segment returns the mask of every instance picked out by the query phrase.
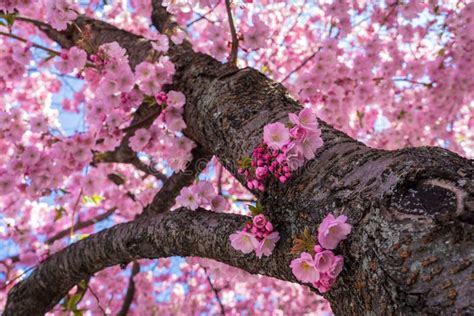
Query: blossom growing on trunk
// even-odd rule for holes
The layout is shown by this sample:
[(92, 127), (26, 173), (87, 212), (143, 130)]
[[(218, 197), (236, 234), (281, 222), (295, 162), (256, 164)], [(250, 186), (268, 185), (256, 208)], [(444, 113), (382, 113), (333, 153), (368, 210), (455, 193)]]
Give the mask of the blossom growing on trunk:
[(350, 224), (346, 223), (347, 219), (346, 215), (341, 215), (336, 218), (331, 214), (328, 214), (321, 223), (318, 229), (318, 240), (321, 245), (322, 246), (327, 249), (335, 249), (340, 241), (345, 239), (351, 231), (352, 227)]
[(290, 138), (289, 130), (280, 122), (269, 124), (264, 127), (264, 141), (270, 148), (275, 149), (280, 149), (287, 144)]
[(270, 256), (275, 247), (276, 244), (280, 238), (278, 232), (272, 232), (272, 233), (264, 237), (259, 243), (255, 250), (256, 252), (256, 257), (261, 258), (263, 254), (264, 255), (266, 256)]
[(314, 282), (318, 281), (320, 277), (320, 273), (316, 268), (314, 259), (312, 255), (306, 252), (302, 252), (299, 258), (292, 260), (290, 266), (295, 277), (302, 282), (308, 283), (310, 282)]
[(258, 241), (253, 234), (246, 232), (243, 231), (239, 231), (235, 233), (230, 235), (229, 238), (231, 242), (231, 244), (234, 249), (239, 250), (245, 254), (247, 254), (253, 251), (258, 247), (259, 243)]

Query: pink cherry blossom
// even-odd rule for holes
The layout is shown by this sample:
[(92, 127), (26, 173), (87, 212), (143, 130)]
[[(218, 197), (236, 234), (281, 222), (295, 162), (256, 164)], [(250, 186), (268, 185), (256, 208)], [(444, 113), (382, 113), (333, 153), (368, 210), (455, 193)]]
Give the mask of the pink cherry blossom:
[(313, 286), (317, 288), (320, 293), (326, 293), (332, 286), (335, 282), (335, 278), (333, 278), (327, 274), (325, 273), (323, 273), (318, 280), (313, 282)]
[(222, 196), (220, 195), (216, 195), (211, 201), (211, 209), (216, 212), (221, 212), (225, 211), (228, 207), (228, 203), (226, 199)]
[(212, 199), (216, 196), (216, 193), (214, 188), (212, 184), (208, 181), (199, 181), (196, 186), (194, 186), (193, 192), (198, 195), (202, 202), (200, 203), (211, 203)]
[(279, 233), (275, 231), (268, 235), (263, 238), (259, 243), (255, 250), (256, 252), (256, 256), (261, 259), (262, 255), (269, 256), (271, 255), (273, 250), (274, 250), (276, 244), (280, 238)]
[(253, 225), (259, 229), (264, 228), (267, 223), (267, 220), (263, 214), (259, 214), (253, 218)]
[(44, 133), (48, 131), (48, 123), (47, 118), (41, 115), (33, 117), (30, 120), (30, 128), (32, 132), (39, 133)]
[(184, 94), (178, 91), (174, 91), (172, 90), (167, 93), (167, 104), (173, 107), (178, 108), (182, 108), (184, 105), (186, 101)]
[(289, 113), (289, 118), (291, 122), (298, 126), (300, 126), (307, 130), (313, 131), (317, 130), (319, 126), (318, 122), (316, 117), (310, 108), (305, 108), (297, 115), (293, 113)]
[(264, 127), (264, 142), (271, 148), (276, 149), (280, 149), (289, 142), (289, 131), (280, 121), (275, 123), (269, 124)]
[(325, 251), (317, 252), (315, 255), (314, 260), (315, 264), (315, 268), (321, 273), (329, 271), (333, 266), (334, 265), (335, 257), (332, 251), (328, 250), (323, 250)]
[(149, 141), (151, 136), (149, 131), (146, 129), (141, 129), (137, 130), (134, 135), (130, 139), (130, 146), (133, 150), (138, 152), (139, 151), (143, 150), (146, 145), (147, 145)]
[(268, 38), (270, 31), (267, 25), (263, 23), (260, 19), (258, 15), (253, 15), (252, 18), (253, 27), (249, 28), (244, 34), (244, 42), (246, 46), (251, 49), (257, 49), (266, 46), (266, 41)]
[(253, 234), (247, 232), (241, 231), (239, 231), (229, 236), (230, 241), (233, 248), (242, 252), (245, 254), (247, 254), (253, 251), (259, 246), (259, 242), (258, 241)]
[(186, 207), (192, 210), (196, 210), (199, 207), (200, 203), (200, 199), (198, 195), (189, 188), (185, 187), (180, 191), (180, 195), (176, 198), (176, 202), (180, 205), (184, 207)]
[(60, 58), (55, 64), (56, 68), (60, 71), (64, 73), (71, 73), (75, 69), (81, 69), (85, 66), (87, 56), (85, 51), (76, 47), (73, 47), (69, 50), (61, 52)]
[(340, 241), (346, 239), (348, 234), (351, 232), (352, 227), (350, 224), (346, 223), (347, 219), (346, 215), (341, 215), (336, 218), (331, 214), (328, 214), (323, 220), (320, 225), (318, 229), (318, 240), (321, 245), (322, 246), (327, 249), (335, 249)]
[(45, 2), (46, 15), (45, 17), (47, 22), (51, 23), (52, 27), (60, 31), (66, 29), (68, 24), (77, 17), (77, 13), (73, 9), (73, 7), (68, 0), (49, 0)]
[(293, 274), (299, 281), (307, 283), (314, 282), (318, 281), (320, 277), (320, 273), (318, 271), (315, 267), (315, 262), (313, 256), (307, 252), (303, 252), (297, 259), (293, 259), (290, 265)]

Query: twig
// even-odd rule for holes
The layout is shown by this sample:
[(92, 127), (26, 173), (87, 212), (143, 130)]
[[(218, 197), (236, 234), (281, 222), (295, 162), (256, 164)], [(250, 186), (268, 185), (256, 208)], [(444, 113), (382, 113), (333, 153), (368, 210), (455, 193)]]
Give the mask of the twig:
[(51, 244), (58, 240), (63, 238), (68, 235), (71, 231), (74, 232), (79, 230), (90, 226), (96, 223), (106, 219), (112, 215), (117, 209), (116, 207), (110, 209), (106, 212), (88, 220), (84, 221), (79, 221), (74, 225), (63, 230), (59, 232), (50, 238), (46, 240), (46, 244)]
[(129, 284), (123, 302), (122, 306), (120, 310), (117, 314), (117, 316), (125, 316), (127, 315), (134, 298), (135, 290), (135, 285), (134, 278), (140, 271), (140, 266), (138, 262), (134, 260), (132, 267), (131, 274), (129, 278)]
[(133, 160), (132, 159), (131, 164), (139, 170), (143, 171), (145, 174), (154, 176), (154, 177), (163, 182), (167, 180), (169, 178), (164, 174), (155, 169), (152, 165), (148, 165), (143, 162), (136, 156), (135, 156)]
[(103, 315), (106, 315), (106, 313), (105, 309), (101, 306), (100, 301), (97, 295), (92, 289), (89, 285), (88, 288), (93, 296), (94, 296), (97, 302), (97, 304)]
[(220, 307), (221, 313), (222, 316), (225, 316), (225, 308), (219, 296), (219, 290), (216, 288), (215, 287), (210, 277), (207, 272), (207, 269), (203, 267), (202, 268), (206, 275), (206, 277), (211, 288), (215, 295), (217, 301)]
[(318, 49), (305, 59), (303, 61), (299, 66), (294, 69), (284, 77), (284, 79), (280, 82), (283, 83), (290, 78), (290, 76), (299, 70), (303, 67), (312, 59), (317, 55), (322, 48), (323, 47), (319, 47)]
[[(82, 195), (83, 191), (82, 186), (81, 188), (75, 203), (73, 207), (71, 218), (71, 224), (73, 223), (74, 222), (74, 218), (80, 199)], [(72, 238), (74, 234), (74, 225), (70, 225), (72, 226), (70, 228), (70, 237), (72, 240)]]
[(391, 80), (394, 81), (400, 81), (407, 82), (411, 83), (425, 86), (429, 88), (433, 87), (433, 83), (431, 82), (428, 83), (422, 82), (417, 81), (405, 78), (395, 78)]
[(232, 39), (231, 50), (229, 61), (231, 64), (236, 65), (237, 63), (237, 58), (239, 42), (236, 31), (232, 15), (231, 2), (230, 0), (225, 0), (227, 12), (229, 23)]
[(223, 166), (220, 164), (219, 163), (217, 174), (218, 181), (217, 184), (218, 194), (221, 195), (222, 195), (222, 186), (223, 170)]
[[(41, 45), (40, 44), (32, 43), (32, 47), (38, 48), (48, 52), (51, 54), (56, 55), (60, 55), (60, 52), (56, 51)], [(10, 33), (2, 32), (0, 32), (0, 36), (1, 35), (15, 39), (26, 43), (31, 42), (26, 39), (15, 35)]]
[(199, 17), (194, 20), (190, 22), (186, 25), (186, 28), (188, 28), (194, 24), (195, 23), (204, 19), (212, 23), (214, 23), (214, 22), (208, 19), (207, 16), (214, 11), (221, 2), (221, 0), (219, 0), (219, 2), (212, 8), (204, 14), (199, 16)]

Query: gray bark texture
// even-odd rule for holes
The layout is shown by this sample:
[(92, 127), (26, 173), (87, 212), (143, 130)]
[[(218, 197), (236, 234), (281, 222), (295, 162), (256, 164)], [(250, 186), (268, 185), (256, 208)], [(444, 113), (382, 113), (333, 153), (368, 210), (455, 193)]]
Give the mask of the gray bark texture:
[[(144, 215), (132, 222), (117, 225), (76, 243), (48, 258), (25, 280), (18, 283), (9, 293), (5, 315), (33, 315), (46, 313), (78, 282), (109, 266), (128, 263), (141, 258), (156, 258), (172, 256), (198, 256), (213, 259), (251, 272), (297, 283), (289, 268), (291, 241), (302, 233), (306, 226), (314, 233), (318, 224), (328, 212), (347, 215), (354, 229), (337, 251), (345, 257), (345, 266), (335, 285), (325, 297), (329, 300), (336, 315), (474, 314), (473, 284), (474, 276), (474, 227), (474, 163), (445, 149), (433, 147), (410, 148), (391, 151), (372, 149), (320, 121), (324, 146), (318, 150), (316, 158), (310, 161), (285, 184), (270, 181), (264, 193), (254, 192), (282, 236), (272, 256), (260, 259), (234, 250), (228, 240), (228, 235), (242, 228), (247, 216), (218, 214), (204, 210), (163, 212), (159, 197), (146, 209)], [(205, 155), (214, 154), (234, 176), (244, 183), (236, 171), (236, 162), (244, 156), (250, 156), (253, 148), (261, 142), (264, 125), (277, 121), (285, 121), (288, 113), (300, 111), (301, 106), (289, 94), (283, 86), (251, 68), (239, 69), (229, 64), (222, 64), (209, 56), (193, 52), (189, 44), (171, 45), (169, 54), (176, 67), (173, 84), (167, 88), (182, 91), (186, 96), (185, 119), (187, 124), (186, 135), (198, 143)], [(106, 23), (80, 16), (76, 21), (79, 27), (89, 26), (94, 45), (115, 41), (127, 49), (132, 67), (152, 56), (149, 42), (140, 37), (118, 29)], [(45, 33), (65, 47), (74, 46), (80, 37), (76, 29), (71, 27), (62, 33), (43, 27)], [(171, 18), (163, 9), (158, 1), (154, 1), (153, 23), (161, 32), (174, 25)]]

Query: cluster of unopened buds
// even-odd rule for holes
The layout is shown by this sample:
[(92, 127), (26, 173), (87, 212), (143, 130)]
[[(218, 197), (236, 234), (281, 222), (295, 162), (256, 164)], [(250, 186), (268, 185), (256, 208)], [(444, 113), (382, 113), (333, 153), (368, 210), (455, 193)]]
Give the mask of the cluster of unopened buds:
[(162, 105), (165, 104), (166, 106), (166, 102), (168, 98), (167, 94), (165, 92), (161, 91), (155, 97), (155, 99), (158, 105)]
[(252, 157), (246, 157), (240, 160), (240, 164), (239, 173), (245, 176), (248, 188), (257, 190), (264, 191), (265, 187), (264, 182), (271, 174), (282, 183), (285, 183), (291, 176), (291, 172), (297, 169), (303, 165), (305, 160), (314, 158), (316, 150), (322, 146), (321, 132), (316, 117), (310, 109), (303, 109), (299, 114), (289, 113), (289, 121), (286, 126), (279, 122), (269, 124), (264, 127), (264, 131), (263, 142), (256, 147), (252, 153)]
[[(249, 189), (257, 189), (263, 192), (264, 188), (264, 180), (271, 175), (275, 176), (281, 183), (285, 183), (290, 176), (291, 176), (290, 169), (283, 150), (270, 148), (264, 143), (262, 143), (253, 150), (252, 159), (250, 162), (250, 168), (240, 168), (239, 172), (245, 176), (248, 180), (247, 185)], [(251, 175), (251, 170), (255, 170), (254, 173), (255, 178), (251, 179), (253, 175)]]
[[(270, 256), (276, 244), (280, 238), (278, 232), (274, 230), (272, 223), (264, 216), (266, 215), (260, 213), (254, 216), (252, 222), (247, 222), (242, 230), (230, 235), (229, 237), (232, 247), (246, 254), (255, 251), (257, 257), (260, 258), (264, 255), (266, 256)], [(251, 207), (252, 211), (257, 211), (258, 213), (261, 209), (259, 204), (257, 207)]]
[(300, 281), (306, 283), (310, 283), (322, 293), (327, 292), (335, 282), (337, 277), (342, 270), (344, 261), (342, 256), (333, 254), (333, 251), (341, 240), (346, 239), (352, 228), (350, 224), (346, 223), (347, 217), (342, 215), (335, 218), (332, 214), (328, 214), (318, 228), (318, 244), (310, 233), (308, 229), (306, 229), (301, 239), (294, 239), (293, 244), (292, 253), (299, 253), (299, 257), (291, 261), (290, 266), (295, 277)]

